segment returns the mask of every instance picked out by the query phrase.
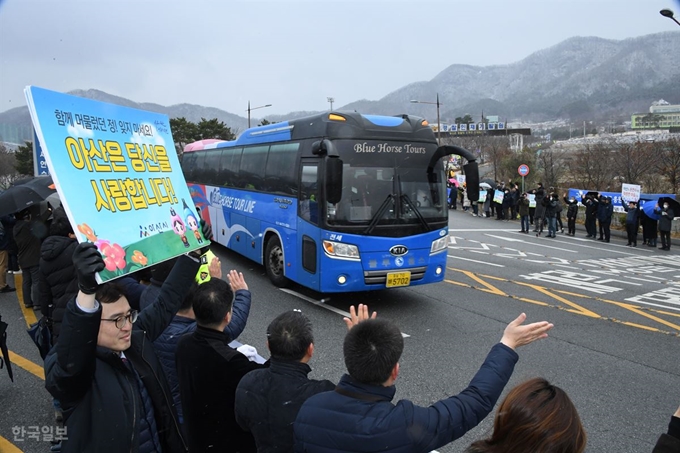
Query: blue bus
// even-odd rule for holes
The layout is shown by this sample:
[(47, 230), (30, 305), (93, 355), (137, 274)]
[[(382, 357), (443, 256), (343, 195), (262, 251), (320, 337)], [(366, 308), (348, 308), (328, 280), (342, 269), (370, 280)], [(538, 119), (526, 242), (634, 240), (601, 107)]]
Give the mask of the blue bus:
[(332, 112), (248, 129), (233, 141), (208, 140), (187, 145), (182, 160), (182, 167), (194, 202), (204, 218), (211, 223), (215, 241), (263, 265), (269, 278), (276, 286), (283, 287), (291, 281), (322, 293), (365, 291), (441, 282), (445, 274), (448, 243), (448, 207), (443, 157), (454, 153), (468, 159), (465, 171), (471, 199), (478, 199), (478, 168), (473, 155), (464, 149), (452, 146), (438, 146), (433, 130), (424, 119), (406, 115), (381, 116), (342, 112)]

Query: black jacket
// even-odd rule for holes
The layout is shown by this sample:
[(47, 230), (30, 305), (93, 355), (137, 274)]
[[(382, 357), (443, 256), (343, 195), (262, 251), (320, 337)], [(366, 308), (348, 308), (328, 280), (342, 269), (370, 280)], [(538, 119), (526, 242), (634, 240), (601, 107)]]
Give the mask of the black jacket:
[(655, 453), (676, 453), (680, 451), (680, 418), (673, 416), (669, 424), (668, 433), (660, 436), (652, 452)]
[[(78, 308), (73, 298), (67, 305), (63, 320), (59, 341), (45, 359), (46, 389), (61, 402), (69, 439), (62, 442), (62, 452), (136, 452), (139, 448), (139, 420), (142, 412), (140, 395), (135, 386), (135, 376), (123, 363), (118, 354), (97, 345), (101, 314), (101, 306), (96, 313), (86, 313)], [(159, 361), (152, 347), (152, 341), (161, 334), (172, 319), (190, 287), (199, 266), (198, 262), (182, 256), (169, 276), (157, 303), (140, 313), (133, 327), (131, 345), (124, 354), (140, 376), (152, 401), (160, 440), (164, 453), (187, 452), (172, 404), (172, 397)]]
[(568, 205), (567, 212), (567, 218), (576, 218), (578, 214), (578, 203), (575, 199), (572, 203), (567, 197), (562, 198), (567, 205)]
[(301, 406), (309, 397), (318, 393), (334, 390), (335, 384), (327, 380), (310, 380), (307, 376), (312, 370), (307, 364), (296, 361), (280, 360), (272, 358), (269, 369), (256, 370), (249, 373), (240, 381), (236, 391), (235, 409), (236, 421), (244, 430), (252, 433), (255, 439), (258, 453), (289, 452), (293, 451), (294, 441), (293, 424)]
[(657, 208), (653, 211), (660, 216), (658, 221), (658, 225), (659, 231), (671, 231), (672, 224), (675, 214), (671, 208), (664, 209), (662, 208)]
[(52, 319), (53, 344), (57, 341), (60, 331), (62, 321), (68, 302), (77, 295), (78, 291), (77, 277), (72, 259), (77, 240), (62, 236), (49, 236), (42, 244), (39, 264), (40, 274), (40, 301), (42, 314)]
[(249, 361), (247, 357), (229, 346), (230, 338), (223, 332), (199, 326), (193, 334), (182, 337), (177, 345), (176, 354), (176, 363), (185, 427), (191, 452), (241, 452), (255, 452), (256, 448), (252, 435), (242, 430), (235, 421), (234, 406), (236, 389), (241, 379), (250, 371), (265, 367), (264, 365)]
[(22, 269), (38, 266), (40, 257), (41, 242), (47, 234), (47, 227), (42, 223), (38, 221), (34, 221), (18, 220), (13, 228), (13, 233), (18, 249), (18, 260), (19, 264)]

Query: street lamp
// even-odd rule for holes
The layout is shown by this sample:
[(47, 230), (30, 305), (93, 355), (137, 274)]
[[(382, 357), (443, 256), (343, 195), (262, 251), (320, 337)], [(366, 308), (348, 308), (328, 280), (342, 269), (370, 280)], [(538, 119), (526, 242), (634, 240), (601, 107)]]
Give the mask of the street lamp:
[(679, 25), (680, 25), (680, 22), (676, 19), (675, 19), (673, 11), (669, 9), (662, 9), (660, 12), (661, 15), (669, 18), (675, 22)]
[(251, 108), (250, 101), (248, 101), (248, 107), (247, 111), (248, 115), (248, 128), (252, 127), (251, 126), (251, 111), (254, 110), (267, 107), (271, 107), (272, 105), (273, 104), (262, 105), (264, 106), (255, 107)]
[(437, 106), (437, 139), (439, 145), (440, 143), (441, 139), (441, 135), (440, 112), (440, 105), (438, 93), (437, 92), (436, 98), (436, 102), (431, 102), (415, 100), (410, 100), (411, 103), (415, 103), (435, 105)]
[(333, 108), (333, 102), (336, 100), (332, 97), (327, 97), (327, 102), (331, 103), (330, 104), (330, 109), (332, 112)]

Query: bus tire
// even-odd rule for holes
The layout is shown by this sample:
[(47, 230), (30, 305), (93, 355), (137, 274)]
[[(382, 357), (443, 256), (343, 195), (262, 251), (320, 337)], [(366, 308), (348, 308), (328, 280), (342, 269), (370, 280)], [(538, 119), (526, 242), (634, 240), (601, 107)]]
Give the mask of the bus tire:
[(288, 285), (288, 280), (284, 274), (285, 264), (283, 258), (283, 250), (279, 238), (274, 234), (267, 242), (265, 251), (264, 264), (267, 276), (276, 287), (284, 287)]

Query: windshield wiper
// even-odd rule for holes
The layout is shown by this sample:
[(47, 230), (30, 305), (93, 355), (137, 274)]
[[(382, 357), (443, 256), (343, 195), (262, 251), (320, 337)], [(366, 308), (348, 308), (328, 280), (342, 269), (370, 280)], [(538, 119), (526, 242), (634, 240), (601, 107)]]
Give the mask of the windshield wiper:
[(370, 235), (375, 228), (379, 221), (382, 217), (389, 206), (389, 202), (395, 198), (395, 194), (389, 194), (379, 208), (375, 215), (372, 217), (368, 227), (367, 228), (364, 233), (364, 235)]
[(423, 227), (424, 231), (430, 231), (430, 226), (415, 205), (406, 194), (401, 194), (401, 200), (405, 202), (405, 204), (409, 206), (413, 211)]

